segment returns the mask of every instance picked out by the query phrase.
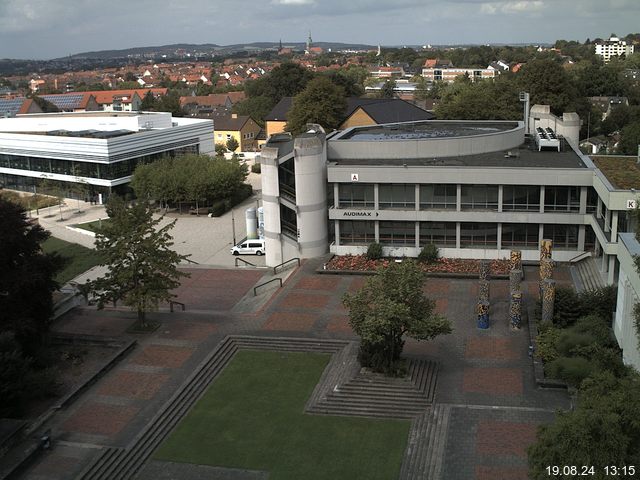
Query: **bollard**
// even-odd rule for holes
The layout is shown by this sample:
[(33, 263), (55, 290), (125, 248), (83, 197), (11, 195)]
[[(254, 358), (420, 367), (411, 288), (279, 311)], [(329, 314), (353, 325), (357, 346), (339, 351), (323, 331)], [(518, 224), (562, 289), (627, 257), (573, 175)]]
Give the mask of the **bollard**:
[(489, 302), (485, 301), (479, 301), (477, 305), (477, 328), (482, 329), (488, 329), (490, 325), (489, 324)]

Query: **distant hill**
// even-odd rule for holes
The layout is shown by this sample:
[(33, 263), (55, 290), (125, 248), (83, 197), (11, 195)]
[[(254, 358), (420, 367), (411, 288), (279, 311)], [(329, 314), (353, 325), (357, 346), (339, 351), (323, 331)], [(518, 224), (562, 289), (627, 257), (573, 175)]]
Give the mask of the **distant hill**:
[[(224, 55), (240, 51), (252, 51), (273, 50), (278, 48), (279, 42), (252, 42), (254, 43), (228, 45), (224, 46), (215, 44), (175, 44), (159, 46), (139, 47), (116, 50), (105, 50), (79, 53), (55, 60), (70, 59), (109, 59), (151, 56), (158, 57), (165, 55), (169, 57), (174, 57), (177, 51), (182, 51), (193, 56)], [(328, 50), (369, 50), (377, 47), (363, 44), (351, 44), (335, 42), (314, 42), (313, 45)], [(305, 48), (305, 42), (283, 42), (283, 46), (301, 50)]]

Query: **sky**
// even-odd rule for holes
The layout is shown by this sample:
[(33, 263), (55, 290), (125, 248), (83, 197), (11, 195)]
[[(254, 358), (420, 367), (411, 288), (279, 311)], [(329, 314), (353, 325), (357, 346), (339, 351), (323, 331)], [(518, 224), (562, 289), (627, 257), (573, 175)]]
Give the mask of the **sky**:
[(640, 30), (640, 0), (312, 0), (128, 0), (0, 0), (0, 58), (50, 59), (83, 52), (180, 43), (211, 43), (223, 45), (261, 41), (305, 42), (310, 30), (313, 40), (389, 46), (438, 44), (551, 43), (558, 39), (583, 41), (588, 38), (604, 38), (613, 33), (623, 36)]

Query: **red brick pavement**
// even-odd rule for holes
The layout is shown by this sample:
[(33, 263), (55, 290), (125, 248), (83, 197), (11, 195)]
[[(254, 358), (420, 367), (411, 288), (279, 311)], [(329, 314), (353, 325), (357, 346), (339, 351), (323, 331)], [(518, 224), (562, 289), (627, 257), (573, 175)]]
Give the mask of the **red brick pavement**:
[(528, 472), (526, 467), (506, 467), (484, 466), (477, 466), (475, 472), (475, 480), (528, 480)]
[(218, 325), (207, 323), (197, 323), (178, 321), (176, 321), (170, 324), (163, 323), (162, 330), (159, 335), (162, 338), (184, 340), (197, 342), (206, 340), (206, 338), (218, 330)]
[(52, 326), (52, 330), (58, 332), (94, 335), (113, 336), (118, 336), (124, 333), (136, 320), (127, 313), (123, 312), (118, 312), (115, 316), (101, 315), (95, 311), (81, 310), (77, 313), (72, 313), (67, 315)]
[(51, 480), (69, 478), (69, 473), (75, 470), (80, 463), (81, 459), (65, 456), (51, 452), (42, 458), (33, 469), (29, 470), (29, 476), (34, 476), (38, 475)]
[(121, 431), (137, 413), (139, 409), (132, 406), (109, 405), (95, 402), (87, 402), (75, 411), (73, 415), (66, 420), (62, 426), (63, 430), (90, 434), (110, 436), (115, 435)]
[(155, 373), (145, 373), (125, 371), (118, 371), (108, 377), (100, 387), (97, 393), (100, 395), (105, 395), (127, 397), (141, 399), (151, 399), (164, 384), (168, 379), (170, 375)]
[(353, 277), (352, 279), (351, 277), (351, 282), (347, 290), (351, 293), (355, 292), (361, 289), (364, 285), (368, 277)]
[(446, 314), (448, 307), (448, 299), (444, 298), (438, 298), (440, 299), (436, 299), (435, 304), (436, 302), (435, 309), (436, 313), (443, 315), (447, 315)]
[(303, 289), (332, 291), (336, 289), (341, 280), (341, 276), (331, 275), (317, 275), (315, 276), (302, 278), (293, 288), (299, 289)]
[(263, 327), (264, 330), (300, 331), (301, 332), (305, 332), (311, 330), (318, 316), (311, 314), (287, 312), (277, 312), (270, 315)]
[(289, 292), (283, 301), (279, 305), (280, 307), (291, 308), (325, 308), (330, 298), (328, 295), (319, 295), (305, 294), (294, 290)]
[(519, 358), (521, 354), (518, 348), (517, 339), (493, 337), (477, 337), (468, 339), (465, 350), (465, 358), (489, 359), (504, 360), (511, 360)]
[(190, 348), (159, 345), (151, 345), (146, 347), (131, 360), (131, 363), (137, 364), (170, 368), (178, 368), (192, 355), (194, 350)]
[(504, 422), (496, 421), (484, 420), (479, 422), (476, 437), (476, 450), (478, 454), (495, 456), (498, 455), (511, 455), (523, 458), (526, 458), (526, 453), (527, 447), (535, 442), (537, 426), (535, 424), (527, 423)]
[(521, 369), (515, 368), (465, 368), (463, 375), (463, 391), (469, 393), (480, 393), (494, 395), (521, 395), (523, 392), (523, 373)]
[(434, 341), (419, 341), (407, 338), (404, 345), (403, 354), (426, 355), (432, 357), (438, 357), (440, 350), (440, 345)]
[(263, 273), (259, 271), (247, 270), (215, 269), (183, 269), (183, 271), (190, 273), (190, 277), (181, 279), (181, 286), (173, 292), (177, 295), (176, 300), (186, 304), (187, 309), (204, 310), (210, 309), (215, 310), (230, 310), (254, 285), (261, 277)]
[(334, 315), (329, 321), (326, 328), (328, 332), (333, 333), (340, 333), (354, 335), (354, 333), (350, 326), (348, 321), (349, 317), (346, 315)]

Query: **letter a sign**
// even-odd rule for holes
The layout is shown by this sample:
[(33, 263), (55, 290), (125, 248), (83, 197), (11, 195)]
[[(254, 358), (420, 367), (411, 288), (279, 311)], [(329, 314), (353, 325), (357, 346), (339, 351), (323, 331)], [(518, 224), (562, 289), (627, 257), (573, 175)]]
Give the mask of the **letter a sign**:
[(353, 182), (357, 182), (359, 180), (358, 175), (357, 173), (352, 173), (351, 176), (351, 181)]

